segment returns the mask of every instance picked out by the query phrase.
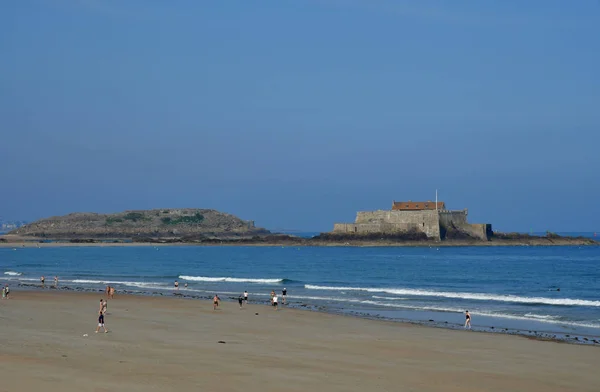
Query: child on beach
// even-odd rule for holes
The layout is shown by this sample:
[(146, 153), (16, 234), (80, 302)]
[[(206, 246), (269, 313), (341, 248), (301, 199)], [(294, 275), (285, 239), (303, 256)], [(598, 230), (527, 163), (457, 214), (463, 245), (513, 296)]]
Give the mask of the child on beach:
[(274, 295), (272, 299), (273, 306), (275, 307), (275, 310), (278, 310), (278, 299), (277, 295)]
[(213, 298), (213, 310), (216, 310), (219, 305), (220, 299), (216, 293), (215, 296)]
[(285, 288), (283, 288), (282, 293), (282, 299), (284, 306), (286, 303), (287, 289)]
[(6, 284), (5, 291), (6, 300), (7, 299), (9, 299), (10, 289), (8, 285), (9, 284)]
[(248, 301), (248, 292), (246, 291), (244, 291), (244, 299), (247, 305)]
[(242, 308), (243, 302), (243, 297), (241, 294), (238, 299), (240, 309)]

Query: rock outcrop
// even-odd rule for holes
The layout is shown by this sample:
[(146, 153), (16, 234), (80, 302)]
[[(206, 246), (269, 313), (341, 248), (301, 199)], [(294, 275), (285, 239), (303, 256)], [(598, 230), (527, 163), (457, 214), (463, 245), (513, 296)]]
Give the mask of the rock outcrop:
[(176, 238), (187, 237), (210, 238), (249, 237), (270, 234), (268, 230), (255, 227), (254, 222), (243, 220), (233, 215), (209, 209), (158, 209), (154, 210), (134, 210), (111, 214), (85, 213), (74, 213), (63, 216), (52, 217), (36, 221), (14, 230), (10, 233), (22, 236), (50, 239), (103, 239)]

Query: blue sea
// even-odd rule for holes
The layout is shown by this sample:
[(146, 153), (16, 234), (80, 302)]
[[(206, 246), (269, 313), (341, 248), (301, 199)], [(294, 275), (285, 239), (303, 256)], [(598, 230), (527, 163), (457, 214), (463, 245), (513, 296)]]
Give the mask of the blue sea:
[[(208, 298), (216, 293), (224, 300), (233, 300), (247, 289), (251, 302), (268, 304), (271, 289), (279, 293), (285, 287), (288, 292), (288, 306), (367, 317), (415, 322), (450, 328), (461, 328), (464, 322), (464, 311), (469, 310), (473, 317), (473, 329), (514, 333), (580, 336), (591, 340), (600, 338), (600, 247), (444, 247), (408, 248), (376, 247), (227, 247), (209, 246), (71, 247), (45, 247), (37, 248), (0, 248), (0, 283), (9, 283), (17, 296), (20, 289), (39, 285), (39, 276), (46, 275), (46, 285), (51, 285), (54, 275), (59, 276), (59, 286), (83, 290), (103, 290), (108, 283), (121, 292), (164, 296), (181, 295), (194, 299)], [(176, 294), (173, 288), (176, 279), (181, 287)]]

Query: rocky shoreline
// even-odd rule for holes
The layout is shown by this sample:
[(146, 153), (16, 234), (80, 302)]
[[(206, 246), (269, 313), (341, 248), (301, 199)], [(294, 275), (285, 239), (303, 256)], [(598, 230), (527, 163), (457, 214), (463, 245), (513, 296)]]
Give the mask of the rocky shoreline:
[(83, 246), (154, 246), (177, 245), (218, 246), (285, 246), (298, 247), (302, 246), (325, 247), (338, 247), (342, 246), (357, 247), (428, 247), (505, 246), (598, 246), (600, 242), (584, 237), (564, 237), (549, 233), (545, 236), (534, 236), (526, 234), (510, 233), (511, 234), (496, 233), (487, 241), (472, 239), (453, 239), (437, 241), (398, 234), (390, 235), (339, 235), (327, 233), (323, 233), (318, 236), (307, 238), (283, 234), (276, 234), (249, 236), (209, 237), (195, 236), (162, 238), (142, 237), (120, 238), (86, 238), (79, 236), (75, 238), (58, 238), (36, 237), (9, 235), (0, 236), (0, 247)]

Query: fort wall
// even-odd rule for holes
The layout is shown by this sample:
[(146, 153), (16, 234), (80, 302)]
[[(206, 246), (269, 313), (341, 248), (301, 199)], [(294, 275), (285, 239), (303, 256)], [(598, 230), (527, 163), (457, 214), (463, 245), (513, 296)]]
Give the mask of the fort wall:
[(351, 224), (338, 223), (334, 225), (333, 233), (374, 233), (378, 232), (385, 233), (393, 233), (415, 231), (425, 233), (428, 237), (440, 240), (439, 218), (436, 210), (412, 211), (379, 210), (377, 211), (368, 211), (358, 212), (356, 218), (355, 223)]
[(470, 224), (467, 220), (468, 210), (464, 210), (383, 210), (358, 212), (354, 223), (338, 223), (334, 225), (333, 233), (355, 234), (380, 233), (422, 232), (429, 238), (440, 241), (445, 238), (446, 233), (471, 237), (483, 240), (488, 240), (492, 233), (490, 224)]
[(455, 230), (481, 240), (488, 240), (491, 235), (491, 225), (487, 224), (470, 224), (467, 220), (468, 210), (459, 211), (452, 211), (448, 210), (440, 211), (439, 213), (442, 237), (447, 230)]

